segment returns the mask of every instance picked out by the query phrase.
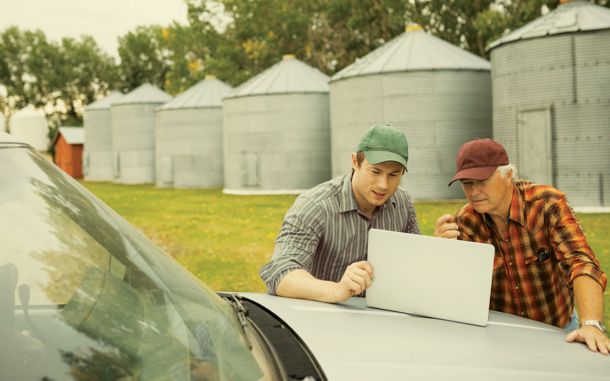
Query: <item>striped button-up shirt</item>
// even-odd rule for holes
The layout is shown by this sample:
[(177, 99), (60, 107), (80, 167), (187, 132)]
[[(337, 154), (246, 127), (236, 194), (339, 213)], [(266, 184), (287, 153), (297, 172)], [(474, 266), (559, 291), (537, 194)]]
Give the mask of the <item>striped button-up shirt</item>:
[(351, 186), (351, 174), (330, 180), (315, 187), (300, 195), (286, 215), (279, 235), (276, 240), (273, 256), (270, 262), (261, 268), (260, 275), (271, 294), (275, 294), (278, 285), (285, 275), (291, 271), (298, 269), (306, 270), (318, 279), (338, 282), (349, 264), (367, 259), (368, 230), (372, 228), (419, 234), (415, 210), (407, 192), (399, 188), (384, 205), (377, 208), (372, 218), (367, 217), (359, 211)]
[(490, 309), (522, 316), (562, 328), (569, 322), (573, 309), (573, 296), (572, 283), (575, 278), (581, 276), (591, 276), (604, 290), (606, 285), (606, 277), (586, 240), (586, 237), (566, 199), (565, 195), (553, 187), (520, 181), (513, 185), (513, 194), (508, 216), (505, 236), (500, 236), (491, 218), (485, 214), (479, 214), (469, 205), (464, 206), (457, 214), (456, 221), (460, 230), (460, 239), (494, 244), (496, 250), (495, 255), (490, 305)]

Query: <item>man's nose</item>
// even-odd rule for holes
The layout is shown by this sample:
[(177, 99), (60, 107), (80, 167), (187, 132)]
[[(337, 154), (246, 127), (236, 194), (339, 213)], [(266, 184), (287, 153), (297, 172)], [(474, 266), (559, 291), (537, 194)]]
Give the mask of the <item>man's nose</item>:
[(388, 180), (387, 175), (380, 175), (377, 184), (379, 188), (384, 190), (387, 189), (388, 185)]
[(475, 197), (479, 195), (481, 193), (482, 187), (478, 184), (474, 183), (472, 187), (471, 186), (470, 193), (471, 197)]

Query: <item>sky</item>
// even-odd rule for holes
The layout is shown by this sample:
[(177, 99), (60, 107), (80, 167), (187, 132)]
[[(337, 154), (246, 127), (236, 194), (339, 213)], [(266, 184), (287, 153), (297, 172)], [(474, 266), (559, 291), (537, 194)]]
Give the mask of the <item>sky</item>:
[(134, 30), (136, 26), (157, 24), (168, 25), (175, 21), (181, 24), (186, 24), (187, 7), (183, 0), (0, 0), (0, 32), (13, 24), (21, 29), (39, 29), (43, 31), (49, 40), (58, 41), (63, 37), (79, 38), (83, 33), (94, 37), (100, 47), (114, 57), (118, 57), (117, 48), (117, 38), (130, 31)]

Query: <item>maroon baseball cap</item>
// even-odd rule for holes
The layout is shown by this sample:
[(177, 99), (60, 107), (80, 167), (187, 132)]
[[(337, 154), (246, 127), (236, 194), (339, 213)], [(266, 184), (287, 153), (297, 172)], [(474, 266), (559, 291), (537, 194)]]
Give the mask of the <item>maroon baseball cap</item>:
[(456, 173), (448, 185), (450, 186), (454, 181), (465, 179), (484, 180), (491, 176), (498, 167), (509, 164), (508, 156), (503, 146), (499, 143), (491, 139), (476, 139), (463, 144), (458, 153), (456, 159)]

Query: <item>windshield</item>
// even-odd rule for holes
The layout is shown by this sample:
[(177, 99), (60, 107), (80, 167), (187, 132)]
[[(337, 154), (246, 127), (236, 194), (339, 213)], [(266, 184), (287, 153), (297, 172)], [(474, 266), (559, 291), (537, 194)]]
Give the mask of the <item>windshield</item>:
[(28, 148), (0, 148), (0, 334), (0, 379), (41, 380), (253, 380), (269, 377), (260, 347), (255, 342), (252, 350), (230, 305), (196, 280), (191, 275), (135, 229), (85, 190), (80, 185)]

